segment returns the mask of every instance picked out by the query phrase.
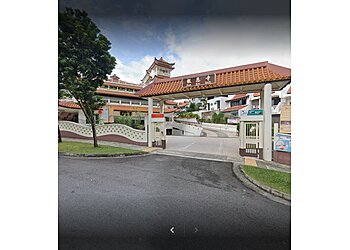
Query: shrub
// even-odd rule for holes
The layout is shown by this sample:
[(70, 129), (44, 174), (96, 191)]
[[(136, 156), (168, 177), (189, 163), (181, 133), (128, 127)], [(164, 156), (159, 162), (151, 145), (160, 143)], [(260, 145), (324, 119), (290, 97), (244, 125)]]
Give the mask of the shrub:
[(177, 117), (178, 118), (194, 118), (198, 119), (199, 118), (198, 114), (195, 114), (191, 112), (184, 112), (180, 113)]

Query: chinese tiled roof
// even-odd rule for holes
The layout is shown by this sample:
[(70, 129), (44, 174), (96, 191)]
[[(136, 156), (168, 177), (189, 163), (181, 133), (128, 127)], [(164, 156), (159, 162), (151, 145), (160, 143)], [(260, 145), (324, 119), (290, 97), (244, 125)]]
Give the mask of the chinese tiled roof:
[[(137, 112), (148, 112), (148, 107), (144, 106), (138, 106), (120, 105), (112, 105), (113, 110), (116, 111), (120, 111)], [(169, 109), (165, 108), (164, 111), (166, 113), (170, 113), (179, 111), (179, 109), (175, 108), (171, 108)], [(159, 113), (160, 112), (160, 108), (153, 108), (153, 112), (155, 113)]]
[(129, 83), (120, 81), (121, 82), (116, 82), (106, 81), (102, 84), (105, 86), (119, 87), (133, 89), (138, 90), (142, 89), (142, 86), (141, 86), (134, 84)]
[(141, 98), (137, 95), (134, 93), (130, 93), (118, 91), (103, 89), (97, 89), (96, 92), (97, 94), (107, 96), (113, 96), (130, 97), (139, 99), (143, 99)]
[(229, 112), (239, 110), (243, 108), (247, 107), (247, 105), (238, 105), (240, 106), (236, 106), (228, 108), (222, 111), (225, 112)]
[[(291, 69), (265, 62), (258, 63), (227, 68), (209, 71), (193, 74), (157, 80), (137, 92), (140, 96), (153, 96), (170, 94), (174, 93), (189, 92), (199, 90), (211, 89), (223, 87), (269, 82), (283, 80), (291, 80)], [(215, 82), (212, 84), (183, 87), (183, 79), (206, 75), (207, 74), (215, 74)]]
[(176, 63), (170, 63), (164, 60), (162, 56), (160, 59), (154, 58), (154, 63), (157, 65), (167, 68), (174, 69), (173, 65)]
[(161, 75), (157, 75), (154, 77), (155, 79), (156, 80), (168, 78), (170, 77), (168, 76)]
[(260, 93), (255, 93), (254, 92), (253, 97), (259, 97), (260, 95)]
[(184, 107), (189, 104), (188, 102), (184, 102), (182, 103), (178, 103), (178, 107), (180, 108)]
[(247, 96), (247, 94), (245, 93), (241, 94), (237, 94), (233, 96), (234, 97), (228, 100), (225, 101), (227, 102), (240, 99), (248, 97)]
[(59, 101), (59, 106), (66, 108), (75, 109), (80, 109), (80, 106), (76, 103), (72, 101)]
[(177, 102), (172, 101), (170, 100), (166, 100), (164, 103), (168, 105), (177, 105)]

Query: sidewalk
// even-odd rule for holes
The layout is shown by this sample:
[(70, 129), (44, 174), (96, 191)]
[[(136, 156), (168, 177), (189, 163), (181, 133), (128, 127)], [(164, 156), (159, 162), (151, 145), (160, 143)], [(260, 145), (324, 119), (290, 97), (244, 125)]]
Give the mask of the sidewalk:
[[(114, 142), (98, 140), (98, 144), (101, 145), (111, 146), (124, 148), (136, 150), (139, 150), (147, 152), (151, 152), (159, 150), (159, 148), (148, 148), (150, 147), (136, 145), (124, 143)], [(93, 141), (91, 140), (78, 139), (68, 138), (64, 137), (63, 139), (62, 137), (62, 141), (74, 141), (76, 142), (91, 143), (92, 145)]]
[(167, 149), (163, 150), (160, 150), (154, 153), (159, 154), (173, 156), (175, 156), (199, 159), (217, 161), (228, 162), (243, 163), (243, 159), (242, 158), (232, 157), (224, 155), (220, 155), (204, 153), (191, 152), (172, 150)]
[(256, 167), (273, 170), (283, 172), (290, 173), (291, 171), (291, 167), (287, 165), (284, 165), (279, 163), (273, 162), (269, 162), (254, 158), (246, 157), (244, 157), (244, 165), (254, 166)]

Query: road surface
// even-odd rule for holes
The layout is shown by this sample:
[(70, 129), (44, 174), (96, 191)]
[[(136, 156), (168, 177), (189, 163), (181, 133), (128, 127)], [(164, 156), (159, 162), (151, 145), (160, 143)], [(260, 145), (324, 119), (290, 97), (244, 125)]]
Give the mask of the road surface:
[(272, 201), (248, 189), (232, 175), (231, 163), (193, 159), (162, 155), (149, 155), (127, 158), (105, 158), (95, 159), (59, 157), (59, 237), (60, 249), (290, 249), (290, 207)]

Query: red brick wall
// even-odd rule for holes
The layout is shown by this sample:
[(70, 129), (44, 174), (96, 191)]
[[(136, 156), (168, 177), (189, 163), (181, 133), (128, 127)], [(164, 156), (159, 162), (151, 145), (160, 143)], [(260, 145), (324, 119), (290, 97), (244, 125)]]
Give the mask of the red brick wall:
[(291, 153), (288, 152), (274, 151), (273, 156), (273, 160), (276, 162), (287, 165), (289, 165), (290, 167), (291, 163)]

